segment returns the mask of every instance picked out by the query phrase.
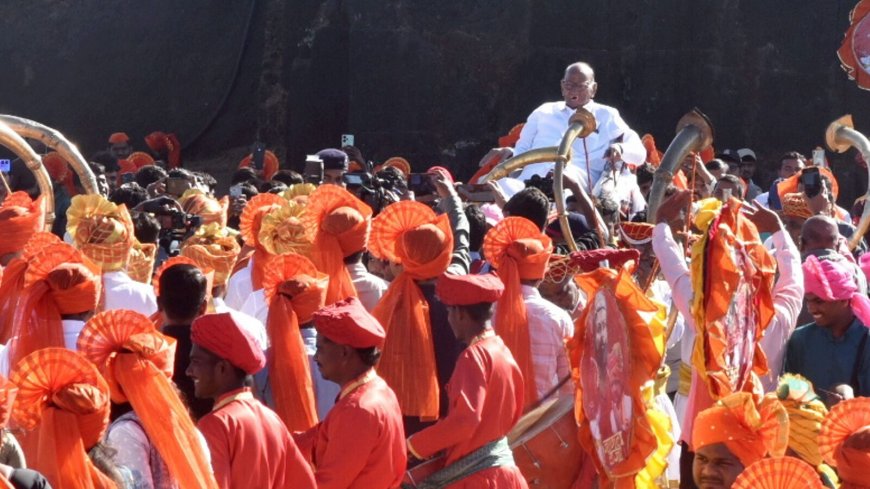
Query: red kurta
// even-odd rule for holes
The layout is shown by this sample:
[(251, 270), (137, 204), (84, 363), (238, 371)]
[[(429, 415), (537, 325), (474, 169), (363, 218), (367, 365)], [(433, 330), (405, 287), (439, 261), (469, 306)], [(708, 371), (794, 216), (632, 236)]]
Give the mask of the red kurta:
[(399, 487), (405, 472), (407, 460), (401, 411), (396, 396), (390, 387), (371, 370), (359, 379), (343, 387), (338, 400), (323, 421), (308, 431), (296, 436), (297, 443), (306, 457), (310, 457), (315, 469), (315, 475), (318, 489), (390, 489)]
[(217, 401), (213, 411), (199, 420), (198, 427), (206, 439), (211, 455), (212, 464), (217, 482), (222, 489), (241, 489), (252, 488), (275, 489), (316, 489), (313, 474), (283, 423), (275, 413), (254, 398), (248, 389), (240, 389), (226, 394)]
[[(448, 415), (432, 426), (412, 436), (409, 440), (409, 448), (415, 455), (425, 458), (431, 457), (440, 451), (446, 450), (446, 465), (450, 464), (479, 448), (506, 435), (522, 415), (524, 390), (522, 375), (519, 368), (510, 352), (498, 336), (490, 335), (471, 343), (460, 355), (447, 388), (450, 402)], [(495, 467), (478, 472), (448, 487), (452, 489), (473, 488), (528, 488), (527, 483), (517, 467)]]

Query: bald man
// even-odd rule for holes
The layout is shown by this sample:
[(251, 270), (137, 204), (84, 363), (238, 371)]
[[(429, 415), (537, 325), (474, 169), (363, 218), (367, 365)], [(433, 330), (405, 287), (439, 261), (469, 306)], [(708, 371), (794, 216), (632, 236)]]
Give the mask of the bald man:
[[(576, 139), (572, 147), (572, 159), (568, 167), (585, 187), (591, 187), (598, 181), (605, 167), (604, 153), (613, 142), (622, 142), (622, 159), (628, 164), (641, 165), (645, 160), (646, 152), (636, 132), (631, 129), (621, 117), (618, 110), (594, 101), (598, 86), (591, 66), (581, 61), (567, 66), (561, 81), (562, 101), (545, 103), (532, 112), (525, 124), (514, 148), (499, 148), (503, 156), (518, 155), (537, 148), (559, 145), (569, 125), (570, 118), (578, 108), (582, 107), (594, 114), (598, 129), (584, 140)], [(553, 163), (538, 163), (526, 166), (519, 178), (524, 181), (534, 175), (545, 176), (553, 167)]]
[(800, 240), (799, 246), (802, 253), (806, 254), (825, 255), (824, 251), (837, 251), (841, 236), (838, 229), (838, 224), (833, 218), (821, 215), (817, 215), (806, 220), (801, 229)]

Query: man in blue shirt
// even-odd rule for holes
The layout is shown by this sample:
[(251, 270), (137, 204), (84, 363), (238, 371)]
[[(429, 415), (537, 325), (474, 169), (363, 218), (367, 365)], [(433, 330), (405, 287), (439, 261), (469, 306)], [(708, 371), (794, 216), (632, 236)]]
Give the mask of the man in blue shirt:
[(870, 347), (867, 343), (870, 331), (866, 325), (870, 324), (870, 299), (860, 292), (851, 269), (842, 261), (819, 260), (816, 256), (809, 256), (803, 266), (807, 307), (814, 321), (798, 328), (788, 341), (786, 356), (785, 371), (802, 375), (812, 382), (821, 393), (828, 393), (829, 404), (835, 403), (838, 396), (832, 393), (841, 385), (850, 385), (856, 396), (870, 396)]

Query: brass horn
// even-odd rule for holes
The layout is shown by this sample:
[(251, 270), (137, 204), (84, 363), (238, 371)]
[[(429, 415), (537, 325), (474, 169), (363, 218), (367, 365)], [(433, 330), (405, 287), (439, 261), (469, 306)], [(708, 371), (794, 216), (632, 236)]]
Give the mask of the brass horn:
[(43, 197), (45, 216), (45, 227), (46, 231), (50, 231), (54, 220), (54, 198), (53, 189), (50, 177), (43, 164), (41, 158), (28, 143), (5, 123), (0, 120), (0, 145), (4, 146), (17, 155), (26, 165), (35, 176), (40, 192)]
[(557, 214), (562, 232), (570, 251), (577, 251), (577, 246), (570, 229), (565, 206), (562, 176), (565, 165), (571, 160), (571, 147), (576, 137), (585, 138), (596, 129), (597, 123), (593, 114), (586, 109), (578, 108), (569, 120), (569, 126), (563, 137), (559, 147), (546, 147), (535, 149), (513, 157), (500, 163), (480, 180), (485, 183), (503, 178), (515, 171), (519, 170), (532, 163), (549, 162), (555, 162), (553, 182), (553, 192), (557, 210)]
[[(870, 142), (865, 135), (855, 129), (851, 115), (847, 114), (829, 124), (827, 128), (825, 138), (827, 146), (834, 152), (842, 153), (854, 146), (861, 154), (864, 160), (868, 165), (868, 176), (870, 176)], [(859, 244), (870, 226), (870, 204), (867, 200), (870, 196), (870, 180), (868, 180), (868, 189), (864, 196), (864, 209), (856, 230), (850, 238), (848, 243), (850, 250), (854, 250)]]
[(87, 194), (99, 194), (96, 179), (89, 165), (76, 146), (72, 143), (58, 131), (35, 121), (11, 115), (0, 114), (0, 121), (4, 122), (14, 131), (23, 137), (37, 140), (58, 153), (70, 166), (77, 174)]
[(706, 115), (696, 108), (694, 108), (679, 120), (676, 130), (677, 134), (668, 147), (655, 174), (648, 201), (647, 210), (647, 222), (655, 224), (657, 211), (664, 197), (666, 189), (670, 185), (679, 166), (688, 154), (693, 151), (702, 151), (711, 145), (713, 140), (713, 127)]

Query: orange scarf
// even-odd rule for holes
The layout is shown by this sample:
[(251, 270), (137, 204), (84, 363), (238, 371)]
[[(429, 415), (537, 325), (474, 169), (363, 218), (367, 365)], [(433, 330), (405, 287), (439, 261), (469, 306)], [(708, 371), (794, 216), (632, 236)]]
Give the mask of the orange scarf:
[(309, 321), (313, 314), (323, 306), (329, 276), (319, 273), (310, 261), (300, 255), (281, 255), (272, 259), (266, 276), (265, 293), (270, 307), (266, 324), (271, 346), (269, 362), (270, 380), (276, 411), (290, 431), (305, 431), (314, 426), (318, 421), (312, 376), (299, 325)]
[(538, 401), (538, 394), (532, 357), (527, 312), (522, 292), (522, 280), (538, 280), (543, 278), (552, 250), (552, 240), (543, 234), (537, 226), (527, 219), (519, 217), (508, 217), (502, 221), (489, 231), (484, 239), (483, 253), (491, 262), (505, 285), (505, 290), (498, 302), (494, 326), (513, 355), (523, 374), (525, 390), (525, 403), (528, 407)]
[(386, 339), (378, 369), (379, 374), (395, 392), (404, 415), (417, 416), (425, 420), (433, 420), (439, 418), (439, 393), (428, 303), (415, 281), (431, 279), (444, 273), (450, 264), (453, 246), (453, 237), (447, 215), (435, 216), (432, 210), (417, 202), (405, 201), (388, 206), (375, 220), (372, 229), (372, 251), (377, 257), (401, 264), (403, 269), (371, 313), (384, 327)]

